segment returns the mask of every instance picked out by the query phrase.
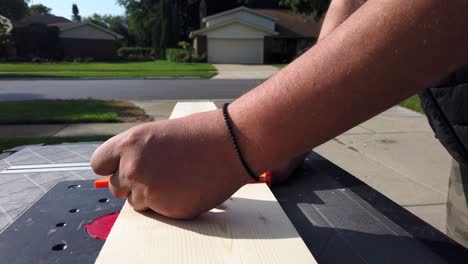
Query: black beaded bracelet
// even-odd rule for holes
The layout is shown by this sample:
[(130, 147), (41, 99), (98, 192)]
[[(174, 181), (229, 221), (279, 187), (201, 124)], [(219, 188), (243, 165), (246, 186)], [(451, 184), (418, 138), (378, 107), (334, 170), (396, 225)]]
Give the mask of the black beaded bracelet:
[(228, 107), (229, 103), (227, 103), (223, 105), (223, 112), (224, 120), (226, 125), (236, 152), (244, 168), (252, 179), (256, 181), (259, 181), (259, 176), (257, 176), (249, 166), (243, 156), (240, 150), (239, 143), (238, 145), (237, 139), (233, 130), (231, 120), (228, 111)]

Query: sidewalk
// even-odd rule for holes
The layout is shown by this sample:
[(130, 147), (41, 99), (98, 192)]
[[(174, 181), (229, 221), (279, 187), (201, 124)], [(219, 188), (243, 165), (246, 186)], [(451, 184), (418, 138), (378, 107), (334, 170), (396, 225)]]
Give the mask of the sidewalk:
[[(445, 215), (449, 173), (451, 164), (451, 158), (437, 140), (423, 115), (399, 107), (395, 107), (363, 123), (315, 149), (320, 154), (424, 220), (445, 233)], [(116, 124), (93, 124), (0, 126), (0, 138), (11, 137), (82, 136), (91, 135), (115, 135), (141, 123), (118, 123)], [(144, 109), (148, 115), (153, 116), (156, 121), (168, 119), (177, 101), (134, 101), (136, 105)], [(214, 100), (217, 107), (230, 100)]]
[(214, 79), (256, 79), (263, 80), (269, 78), (280, 70), (279, 68), (269, 65), (251, 65), (229, 64), (215, 64), (213, 65), (217, 70), (218, 74), (211, 78)]
[(315, 149), (315, 151), (385, 195), (392, 200), (435, 227), (444, 233), (446, 221), (445, 217), (448, 183), (451, 165), (451, 157), (434, 136), (425, 116), (405, 109), (401, 107), (394, 107)]

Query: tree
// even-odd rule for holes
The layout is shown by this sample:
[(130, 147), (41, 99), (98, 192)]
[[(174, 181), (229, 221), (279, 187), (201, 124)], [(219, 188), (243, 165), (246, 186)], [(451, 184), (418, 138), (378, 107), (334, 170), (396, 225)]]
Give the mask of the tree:
[(26, 16), (28, 11), (28, 7), (27, 3), (23, 0), (1, 0), (0, 3), (0, 15), (6, 17), (12, 21), (16, 21), (20, 20)]
[(77, 5), (75, 4), (73, 4), (72, 7), (72, 20), (75, 22), (81, 22), (82, 19), (80, 15), (79, 14), (79, 9)]
[(279, 1), (277, 0), (238, 0), (239, 3), (250, 8), (263, 8), (276, 9), (280, 8)]
[(8, 18), (5, 17), (0, 15), (0, 58), (8, 57), (8, 47), (12, 42), (12, 40), (10, 34), (9, 34), (13, 28), (13, 26), (11, 22)]
[(124, 46), (135, 45), (135, 39), (134, 35), (129, 32), (129, 27), (127, 18), (124, 16), (102, 15), (94, 14), (91, 16), (83, 18), (83, 21), (92, 23), (99, 26), (119, 34), (124, 37), (121, 44)]
[(138, 1), (132, 0), (118, 0), (118, 3), (126, 8), (126, 12), (130, 34), (135, 35), (137, 44), (141, 46), (150, 46), (154, 48), (157, 57), (164, 58), (165, 48), (177, 48), (177, 42), (187, 40), (190, 32), (200, 27), (199, 6), (201, 0), (142, 0)]
[(0, 15), (0, 36), (5, 35), (10, 33), (13, 27), (11, 21), (7, 18), (3, 16)]
[(92, 16), (86, 17), (83, 19), (83, 21), (92, 23), (96, 25), (100, 26), (104, 28), (109, 29), (111, 17), (110, 15), (101, 15), (94, 13)]
[(300, 14), (306, 16), (311, 16), (318, 20), (323, 17), (327, 10), (330, 4), (331, 0), (280, 0), (280, 5), (287, 7), (294, 11), (295, 13)]
[(51, 13), (51, 8), (48, 7), (44, 5), (40, 4), (34, 4), (29, 7), (29, 14), (32, 15), (38, 14), (39, 15), (50, 15)]

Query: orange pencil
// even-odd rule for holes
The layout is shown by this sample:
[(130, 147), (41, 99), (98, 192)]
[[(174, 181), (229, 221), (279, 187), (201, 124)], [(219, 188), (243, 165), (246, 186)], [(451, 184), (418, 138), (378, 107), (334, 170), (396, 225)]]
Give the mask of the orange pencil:
[[(272, 173), (271, 171), (267, 171), (259, 177), (259, 182), (265, 183), (270, 187), (271, 187), (272, 181)], [(104, 177), (106, 178), (99, 179), (94, 182), (94, 186), (96, 189), (101, 188), (107, 188), (109, 187), (109, 183), (110, 177)], [(254, 183), (256, 182), (251, 182)]]

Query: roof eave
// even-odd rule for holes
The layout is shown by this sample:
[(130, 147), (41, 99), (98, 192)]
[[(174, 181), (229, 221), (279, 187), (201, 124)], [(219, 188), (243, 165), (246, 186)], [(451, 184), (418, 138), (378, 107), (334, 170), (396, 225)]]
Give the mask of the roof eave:
[(106, 29), (92, 23), (87, 22), (83, 22), (76, 25), (71, 26), (60, 30), (62, 32), (68, 31), (69, 30), (87, 25), (88, 25), (102, 31), (111, 35), (116, 39), (121, 39), (125, 38), (123, 36), (119, 34)]
[(256, 11), (246, 7), (242, 6), (237, 8), (232, 9), (222, 12), (209, 16), (206, 17), (202, 19), (202, 22), (205, 23), (209, 20), (225, 15), (237, 12), (237, 11), (241, 11), (241, 10), (252, 13), (259, 16), (264, 17), (273, 21), (276, 22), (278, 19), (262, 13)]
[(235, 23), (238, 23), (257, 30), (265, 32), (271, 35), (278, 35), (278, 32), (268, 30), (254, 25), (238, 19), (235, 19), (219, 24), (212, 27), (209, 27), (193, 31), (188, 36), (192, 39), (202, 34), (199, 33), (203, 33), (220, 28), (222, 28)]

